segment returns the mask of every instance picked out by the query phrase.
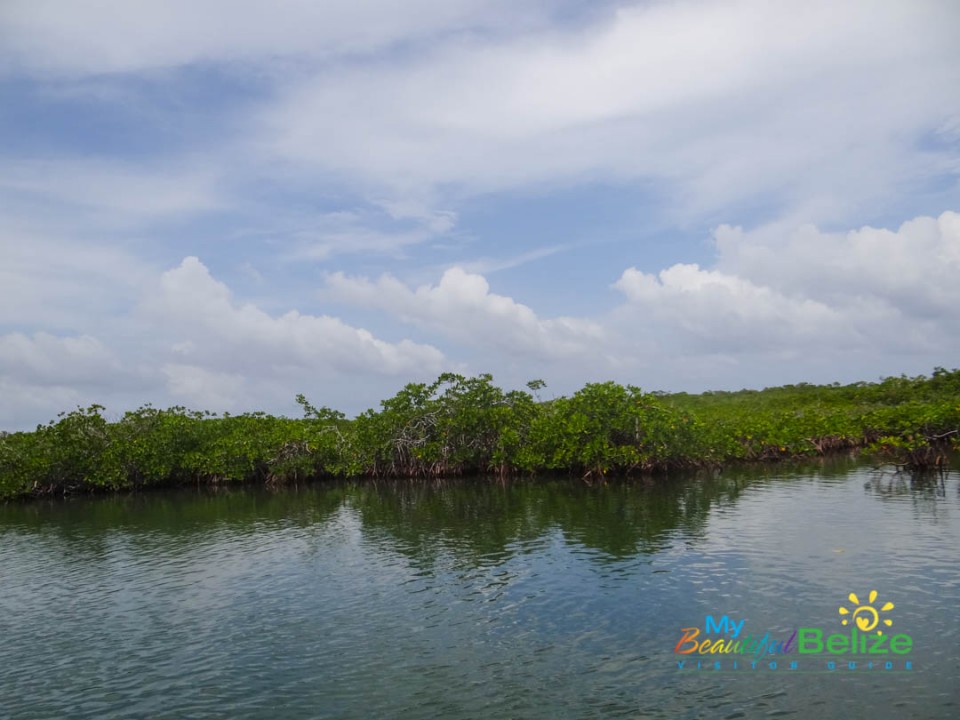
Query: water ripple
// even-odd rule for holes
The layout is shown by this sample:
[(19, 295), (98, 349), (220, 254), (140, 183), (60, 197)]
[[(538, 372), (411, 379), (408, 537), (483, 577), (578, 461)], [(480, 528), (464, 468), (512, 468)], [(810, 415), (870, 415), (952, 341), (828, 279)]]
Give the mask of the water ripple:
[[(0, 684), (4, 717), (139, 718), (369, 718), (807, 717), (956, 717), (960, 629), (953, 610), (960, 599), (960, 509), (956, 475), (931, 488), (855, 470), (838, 474), (676, 481), (668, 486), (582, 486), (575, 483), (451, 484), (434, 488), (339, 486), (287, 493), (161, 494), (141, 499), (102, 499), (0, 509)], [(905, 675), (678, 672), (673, 651), (682, 627), (699, 626), (707, 613), (748, 619), (751, 628), (785, 631), (801, 623), (828, 626), (849, 592), (875, 589), (897, 599), (894, 628), (912, 633), (918, 671)]]

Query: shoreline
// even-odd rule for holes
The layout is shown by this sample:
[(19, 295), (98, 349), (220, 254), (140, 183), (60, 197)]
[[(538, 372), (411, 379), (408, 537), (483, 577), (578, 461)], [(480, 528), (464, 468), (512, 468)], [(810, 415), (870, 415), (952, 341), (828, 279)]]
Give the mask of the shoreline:
[(493, 384), (492, 376), (441, 375), (433, 384), (410, 383), (393, 397), (353, 419), (298, 397), (305, 418), (276, 417), (260, 412), (231, 416), (174, 407), (162, 411), (146, 405), (110, 423), (101, 405), (79, 408), (34, 431), (0, 434), (0, 496), (1, 500), (192, 485), (258, 484), (275, 486), (335, 479), (573, 476), (590, 483), (615, 478), (651, 478), (696, 470), (719, 471), (733, 466), (791, 464), (849, 453), (906, 472), (944, 471), (960, 446), (960, 371), (937, 368), (931, 376), (888, 378), (877, 383), (820, 386), (804, 384), (735, 392), (645, 393), (638, 387), (610, 382), (588, 384), (571, 396), (540, 401), (541, 381), (530, 381), (528, 391), (505, 391)]

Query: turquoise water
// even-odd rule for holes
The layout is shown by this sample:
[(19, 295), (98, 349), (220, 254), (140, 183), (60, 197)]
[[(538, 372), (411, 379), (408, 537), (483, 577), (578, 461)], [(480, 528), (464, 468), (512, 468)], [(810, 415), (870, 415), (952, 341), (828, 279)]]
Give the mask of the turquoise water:
[[(494, 718), (692, 717), (960, 718), (960, 482), (956, 475), (923, 483), (842, 463), (824, 466), (598, 486), (571, 481), (464, 481), (317, 486), (270, 493), (256, 490), (177, 491), (0, 506), (0, 715), (7, 718)], [(909, 634), (914, 648), (889, 670), (866, 668), (867, 657), (828, 671), (826, 658), (792, 653), (758, 663), (724, 657), (721, 671), (688, 669), (697, 661), (673, 653), (683, 628), (696, 627), (703, 637), (706, 615), (745, 621), (743, 633), (782, 639), (801, 626), (848, 634), (837, 611), (854, 591), (862, 604), (875, 588), (879, 605), (891, 600), (889, 634)]]

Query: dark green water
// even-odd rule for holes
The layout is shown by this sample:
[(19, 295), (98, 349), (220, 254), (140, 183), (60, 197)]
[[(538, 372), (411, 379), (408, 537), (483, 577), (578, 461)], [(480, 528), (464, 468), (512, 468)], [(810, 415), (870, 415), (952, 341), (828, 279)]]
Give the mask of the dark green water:
[[(790, 471), (595, 487), (567, 481), (352, 485), (281, 491), (179, 492), (0, 506), (0, 716), (7, 718), (500, 718), (687, 717), (960, 718), (960, 483), (957, 476), (921, 484), (843, 464)], [(685, 627), (703, 627), (707, 615), (746, 619), (744, 632), (785, 638), (798, 626), (843, 633), (838, 610), (855, 591), (863, 603), (872, 589), (895, 604), (890, 632), (912, 636), (911, 671), (898, 655), (894, 670), (846, 669), (827, 670), (825, 659), (784, 655), (772, 671), (767, 658), (753, 671), (743, 659), (735, 672), (724, 658), (725, 672), (678, 670), (674, 649)]]

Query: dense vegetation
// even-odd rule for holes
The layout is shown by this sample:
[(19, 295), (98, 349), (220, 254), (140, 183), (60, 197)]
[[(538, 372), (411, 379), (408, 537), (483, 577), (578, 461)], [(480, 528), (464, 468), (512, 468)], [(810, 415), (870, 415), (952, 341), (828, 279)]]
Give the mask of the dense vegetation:
[(471, 378), (446, 373), (431, 384), (414, 383), (353, 420), (298, 396), (305, 418), (293, 419), (258, 413), (220, 416), (179, 407), (161, 410), (146, 405), (109, 423), (101, 406), (82, 407), (32, 431), (0, 435), (0, 497), (137, 488), (169, 484), (244, 482), (286, 483), (326, 477), (435, 477), (468, 474), (574, 473), (589, 480), (751, 461), (768, 461), (816, 456), (843, 450), (865, 450), (883, 461), (914, 469), (942, 466), (946, 452), (960, 447), (960, 370), (936, 369), (930, 377), (901, 377), (844, 386), (793, 385), (757, 391), (711, 392), (698, 395), (653, 393), (611, 382), (589, 384), (569, 397), (541, 400), (542, 380), (529, 382), (527, 391), (503, 391), (488, 374)]

